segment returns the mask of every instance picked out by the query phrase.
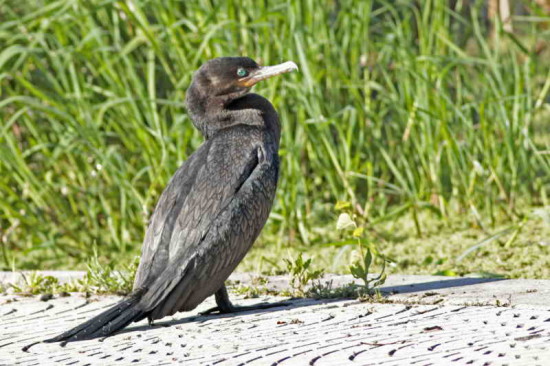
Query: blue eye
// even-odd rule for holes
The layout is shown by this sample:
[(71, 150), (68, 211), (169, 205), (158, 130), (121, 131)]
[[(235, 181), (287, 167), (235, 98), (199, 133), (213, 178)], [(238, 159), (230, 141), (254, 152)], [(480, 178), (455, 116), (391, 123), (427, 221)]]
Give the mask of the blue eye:
[(239, 68), (237, 71), (237, 75), (240, 77), (244, 77), (248, 75), (248, 71), (243, 68)]

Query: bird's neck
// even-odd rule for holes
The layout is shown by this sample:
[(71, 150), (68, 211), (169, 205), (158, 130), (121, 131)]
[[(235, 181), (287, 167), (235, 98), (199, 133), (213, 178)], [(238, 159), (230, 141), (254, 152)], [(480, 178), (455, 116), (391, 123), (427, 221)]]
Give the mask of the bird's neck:
[(233, 99), (236, 96), (226, 95), (221, 96), (211, 95), (201, 95), (200, 91), (192, 87), (188, 90), (186, 99), (188, 111), (195, 127), (208, 139), (215, 135), (219, 131), (237, 125), (246, 125), (257, 126), (266, 130), (278, 145), (280, 137), (280, 127), (277, 114), (270, 102), (266, 99), (256, 94), (249, 94)]

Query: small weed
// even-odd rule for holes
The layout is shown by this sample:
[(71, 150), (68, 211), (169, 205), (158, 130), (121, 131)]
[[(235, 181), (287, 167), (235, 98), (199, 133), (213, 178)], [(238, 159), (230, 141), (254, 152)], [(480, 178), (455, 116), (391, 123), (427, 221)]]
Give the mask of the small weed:
[(132, 291), (133, 284), (139, 261), (139, 257), (136, 256), (132, 262), (124, 267), (122, 270), (115, 270), (113, 264), (103, 265), (99, 262), (97, 254), (94, 250), (94, 256), (87, 266), (87, 273), (85, 278), (81, 280), (78, 285), (87, 291), (82, 292), (90, 292), (95, 294), (102, 293), (114, 293), (118, 295), (126, 295)]
[(302, 254), (301, 252), (293, 262), (291, 259), (285, 259), (287, 270), (290, 275), (290, 286), (293, 290), (293, 296), (299, 297), (303, 297), (307, 296), (306, 286), (312, 281), (318, 280), (324, 276), (324, 270), (312, 270), (311, 265), (312, 259), (303, 260)]
[(25, 295), (50, 294), (56, 293), (61, 286), (58, 281), (58, 279), (52, 276), (46, 276), (42, 275), (37, 272), (31, 272), (29, 275), (22, 274), (23, 279), (23, 283), (19, 284), (11, 284), (10, 287), (16, 292)]
[[(360, 258), (350, 265), (349, 269), (353, 277), (363, 281), (362, 294), (373, 295), (377, 290), (377, 288), (384, 284), (387, 276), (385, 272), (387, 259), (379, 253), (372, 241), (368, 239), (365, 229), (367, 225), (363, 217), (359, 215), (355, 212), (351, 203), (338, 201), (335, 208), (341, 212), (336, 225), (337, 229), (346, 234), (352, 229), (351, 238), (346, 238), (347, 242), (351, 243), (356, 242)], [(377, 275), (372, 275), (372, 267), (378, 258), (382, 263), (382, 267), (380, 271)]]
[(374, 250), (367, 246), (365, 255), (362, 254), (362, 260), (359, 260), (350, 266), (350, 271), (354, 278), (362, 280), (364, 284), (364, 289), (365, 293), (370, 294), (374, 293), (378, 287), (384, 284), (388, 274), (385, 273), (386, 264), (386, 260), (382, 256), (382, 269), (378, 275), (372, 276), (370, 272), (371, 266), (375, 257), (373, 256)]

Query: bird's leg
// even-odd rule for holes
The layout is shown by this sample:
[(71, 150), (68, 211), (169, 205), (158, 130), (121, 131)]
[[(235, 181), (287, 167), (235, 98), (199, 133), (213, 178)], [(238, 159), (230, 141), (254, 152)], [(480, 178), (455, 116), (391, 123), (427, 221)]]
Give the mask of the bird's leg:
[(217, 312), (223, 314), (241, 312), (253, 310), (273, 308), (275, 307), (287, 306), (291, 304), (286, 302), (266, 303), (261, 303), (253, 305), (247, 306), (237, 306), (233, 305), (229, 299), (227, 289), (224, 284), (215, 294), (215, 298), (217, 306), (200, 313), (200, 315), (208, 315)]
[(235, 312), (235, 308), (233, 304), (231, 302), (229, 298), (227, 289), (225, 285), (225, 283), (215, 294), (215, 298), (218, 310), (221, 313), (230, 313)]

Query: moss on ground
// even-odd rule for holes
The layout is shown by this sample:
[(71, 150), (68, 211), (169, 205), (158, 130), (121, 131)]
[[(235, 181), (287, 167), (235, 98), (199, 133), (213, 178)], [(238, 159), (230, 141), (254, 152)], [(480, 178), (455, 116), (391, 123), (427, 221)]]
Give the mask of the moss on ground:
[[(532, 210), (519, 232), (515, 233), (519, 224), (496, 224), (491, 227), (482, 228), (463, 217), (448, 221), (441, 220), (427, 214), (422, 216), (422, 238), (417, 235), (413, 221), (410, 217), (404, 216), (393, 222), (377, 225), (374, 234), (378, 238), (377, 244), (382, 253), (393, 261), (387, 270), (391, 274), (431, 274), (456, 275), (503, 276), (509, 278), (550, 278), (550, 224), (548, 220), (548, 209)], [(252, 271), (264, 274), (284, 273), (282, 257), (295, 258), (301, 251), (308, 257), (313, 258), (313, 266), (335, 273), (349, 273), (349, 266), (357, 255), (356, 245), (332, 246), (322, 246), (322, 239), (326, 243), (338, 240), (338, 234), (335, 229), (331, 230), (319, 231), (319, 243), (309, 246), (281, 246), (277, 248), (261, 245), (271, 238), (263, 237), (260, 243), (253, 248), (237, 270), (244, 271)], [(468, 250), (477, 245), (480, 247), (463, 256)]]

